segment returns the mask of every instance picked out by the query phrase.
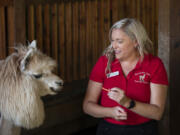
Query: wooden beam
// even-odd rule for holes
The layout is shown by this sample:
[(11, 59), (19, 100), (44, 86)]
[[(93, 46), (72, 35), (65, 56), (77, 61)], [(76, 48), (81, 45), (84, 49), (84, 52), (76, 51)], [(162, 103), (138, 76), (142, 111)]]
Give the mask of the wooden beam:
[(180, 55), (180, 16), (179, 12), (180, 6), (180, 1), (178, 0), (159, 0), (159, 40), (158, 45), (159, 43), (159, 49), (158, 54), (161, 59), (162, 59), (168, 72), (169, 78), (169, 87), (168, 98), (166, 106), (166, 110), (164, 116), (164, 118), (160, 126), (161, 131), (160, 129), (162, 135), (175, 135), (179, 133), (180, 110), (178, 105), (180, 94), (180, 90), (179, 92), (180, 86), (180, 82), (179, 84), (180, 76), (180, 63), (179, 59)]
[[(169, 20), (169, 11), (170, 7), (169, 2), (171, 0), (159, 0), (160, 5), (159, 8), (159, 26), (158, 31), (159, 29), (158, 38), (158, 55), (162, 60), (165, 65), (166, 71), (167, 69), (168, 74), (170, 73), (169, 68), (169, 64), (170, 58), (169, 60), (170, 55), (169, 50), (170, 52), (170, 38), (169, 31), (170, 33)], [(161, 135), (170, 135), (170, 130), (169, 128), (170, 124), (169, 109), (170, 109), (169, 102), (170, 104), (169, 93), (168, 96), (165, 111), (163, 119), (160, 121), (159, 130)], [(165, 9), (167, 10), (164, 10)]]
[(8, 6), (12, 6), (14, 4), (13, 1), (14, 0), (0, 0), (0, 7)]
[(170, 91), (169, 89), (170, 95), (170, 109), (169, 107), (170, 113), (170, 134), (173, 135), (177, 135), (179, 132), (179, 125), (180, 118), (179, 113), (180, 115), (180, 108), (178, 105), (180, 94), (180, 90), (179, 92), (180, 86), (180, 82), (179, 84), (180, 76), (180, 59), (179, 61), (180, 55), (180, 15), (180, 11), (179, 13), (180, 5), (180, 1), (178, 0), (169, 0), (170, 4), (170, 15), (169, 19), (170, 29), (170, 42), (169, 46), (170, 52), (170, 59), (169, 64), (170, 72), (169, 77), (170, 75)]

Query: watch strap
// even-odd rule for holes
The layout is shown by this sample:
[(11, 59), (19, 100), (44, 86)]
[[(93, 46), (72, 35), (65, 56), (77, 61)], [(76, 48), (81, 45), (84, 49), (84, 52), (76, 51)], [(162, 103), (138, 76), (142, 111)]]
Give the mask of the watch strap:
[(129, 109), (130, 109), (134, 107), (135, 107), (135, 102), (136, 101), (132, 100), (131, 99), (130, 104), (128, 108)]

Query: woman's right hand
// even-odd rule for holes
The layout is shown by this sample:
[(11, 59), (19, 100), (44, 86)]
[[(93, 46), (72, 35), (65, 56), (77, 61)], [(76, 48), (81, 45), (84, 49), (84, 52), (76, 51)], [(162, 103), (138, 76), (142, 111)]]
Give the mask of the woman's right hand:
[(88, 84), (88, 86), (85, 97), (83, 103), (83, 108), (84, 112), (94, 117), (99, 118), (104, 118), (109, 117), (118, 120), (126, 120), (127, 118), (127, 114), (124, 110), (124, 109), (119, 106), (113, 107), (104, 107), (98, 104), (99, 98), (101, 94), (102, 87), (102, 83), (95, 82), (90, 80)]
[(110, 116), (114, 119), (119, 121), (122, 120), (126, 120), (127, 118), (127, 113), (124, 111), (125, 110), (118, 106), (115, 107), (109, 108), (110, 110), (110, 114), (111, 112)]

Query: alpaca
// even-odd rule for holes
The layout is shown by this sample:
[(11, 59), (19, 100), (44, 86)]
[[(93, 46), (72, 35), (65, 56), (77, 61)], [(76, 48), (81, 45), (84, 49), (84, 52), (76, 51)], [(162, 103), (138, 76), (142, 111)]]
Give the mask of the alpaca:
[(142, 75), (140, 75), (139, 78), (140, 81), (143, 82), (144, 82), (145, 76), (146, 74)]
[(0, 61), (0, 78), (1, 76), (0, 83), (0, 109), (1, 117), (13, 123), (14, 125), (25, 128), (30, 129), (38, 127), (42, 124), (45, 116), (43, 103), (41, 97), (49, 94), (54, 95), (62, 89), (63, 85), (63, 80), (56, 75), (52, 73), (53, 70), (56, 66), (56, 62), (52, 59), (41, 52), (36, 48), (36, 41), (32, 41), (28, 46), (18, 45), (20, 46), (15, 47), (16, 51), (4, 60)]

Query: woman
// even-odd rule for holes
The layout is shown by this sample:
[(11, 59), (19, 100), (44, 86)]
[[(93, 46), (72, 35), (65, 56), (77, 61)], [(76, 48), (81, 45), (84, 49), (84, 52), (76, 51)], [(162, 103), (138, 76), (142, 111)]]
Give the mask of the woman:
[[(167, 75), (163, 64), (159, 58), (153, 55), (153, 48), (152, 43), (149, 38), (144, 28), (140, 22), (134, 19), (126, 18), (115, 23), (110, 30), (109, 35), (110, 40), (111, 44), (106, 49), (95, 65), (91, 73), (85, 98), (83, 104), (83, 108), (84, 112), (94, 117), (103, 119), (99, 124), (97, 131), (97, 135), (157, 135), (157, 125), (156, 121), (161, 119), (164, 110), (167, 92), (167, 88), (168, 82)], [(99, 104), (99, 100), (101, 97), (101, 104)]]

